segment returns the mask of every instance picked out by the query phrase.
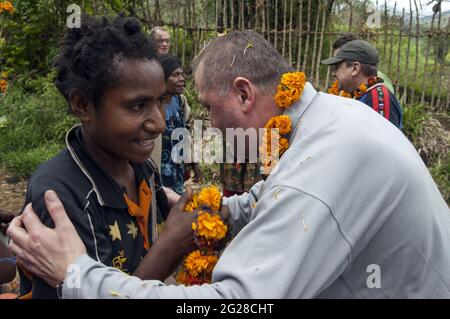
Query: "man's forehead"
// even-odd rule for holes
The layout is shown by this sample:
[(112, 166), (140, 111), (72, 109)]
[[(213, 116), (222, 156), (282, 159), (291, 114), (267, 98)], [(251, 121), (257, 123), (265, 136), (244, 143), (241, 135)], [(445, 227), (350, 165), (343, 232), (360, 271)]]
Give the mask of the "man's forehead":
[(157, 30), (156, 33), (156, 37), (161, 38), (168, 38), (170, 37), (169, 33), (163, 30)]

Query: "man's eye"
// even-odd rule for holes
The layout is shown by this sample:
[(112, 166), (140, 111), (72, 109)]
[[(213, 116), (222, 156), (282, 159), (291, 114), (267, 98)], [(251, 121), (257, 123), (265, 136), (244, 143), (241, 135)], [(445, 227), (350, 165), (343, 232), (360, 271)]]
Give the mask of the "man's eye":
[(140, 103), (133, 104), (131, 107), (131, 109), (136, 110), (141, 110), (145, 107), (145, 103), (143, 102), (138, 102)]

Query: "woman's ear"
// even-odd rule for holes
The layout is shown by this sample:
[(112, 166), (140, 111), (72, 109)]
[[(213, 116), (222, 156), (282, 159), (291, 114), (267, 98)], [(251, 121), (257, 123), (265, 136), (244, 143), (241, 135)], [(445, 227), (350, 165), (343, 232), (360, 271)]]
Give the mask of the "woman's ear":
[(70, 106), (71, 112), (75, 115), (80, 118), (81, 122), (88, 122), (91, 120), (92, 116), (91, 110), (92, 108), (91, 103), (81, 96), (78, 91), (75, 91), (70, 94), (69, 99)]
[(236, 93), (240, 103), (241, 103), (243, 112), (246, 113), (250, 111), (253, 107), (256, 99), (256, 92), (255, 88), (249, 80), (243, 77), (237, 77), (233, 83), (233, 88)]

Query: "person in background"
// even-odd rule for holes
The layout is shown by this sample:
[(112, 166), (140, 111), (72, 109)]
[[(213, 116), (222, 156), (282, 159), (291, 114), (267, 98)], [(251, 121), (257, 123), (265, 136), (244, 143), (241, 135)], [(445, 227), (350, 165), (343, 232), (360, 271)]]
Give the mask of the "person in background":
[(4, 240), (0, 240), (0, 285), (7, 283), (13, 280), (14, 280), (16, 273), (16, 267), (13, 253), (8, 249), (3, 241)]
[[(11, 291), (11, 285), (14, 285), (16, 283), (12, 283), (16, 275), (16, 262), (13, 254), (6, 246), (8, 238), (6, 236), (6, 232), (7, 226), (14, 217), (17, 215), (4, 209), (0, 208), (0, 299), (12, 299), (17, 297), (17, 294)], [(4, 285), (9, 283), (9, 285)]]
[[(347, 33), (336, 39), (332, 46), (333, 50), (332, 55), (336, 55), (340, 48), (347, 43), (354, 40), (359, 40), (356, 36), (351, 33)], [(377, 76), (384, 80), (384, 85), (388, 88), (390, 92), (394, 93), (395, 91), (393, 84), (389, 77), (384, 73), (378, 69), (377, 72)]]
[(150, 36), (156, 44), (157, 48), (157, 52), (160, 54), (168, 54), (170, 50), (170, 34), (167, 30), (167, 29), (161, 26), (155, 26), (150, 32)]
[(223, 189), (223, 193), (224, 197), (230, 197), (234, 195), (240, 195), (244, 193), (249, 191), (252, 186), (261, 180), (261, 176), (258, 164), (256, 163), (222, 163), (219, 165), (220, 173), (220, 179), (222, 183)]
[[(184, 128), (189, 129), (188, 120), (190, 112), (190, 108), (187, 100), (183, 93), (185, 86), (185, 76), (181, 65), (179, 61), (175, 56), (168, 54), (159, 55), (159, 59), (163, 69), (166, 82), (166, 89), (167, 95), (165, 99), (165, 112), (166, 128), (161, 137), (161, 152), (157, 149), (152, 152), (152, 156), (159, 165), (160, 162), (160, 171), (163, 186), (173, 190), (178, 194), (184, 193), (184, 183), (188, 168), (193, 168), (196, 181), (200, 179), (200, 172), (196, 164), (185, 165), (184, 163), (176, 163), (172, 157), (172, 150), (178, 142), (178, 139), (172, 139), (172, 133), (178, 128)], [(156, 142), (157, 146), (160, 143)]]
[(359, 100), (369, 106), (400, 129), (402, 128), (402, 110), (399, 102), (393, 93), (384, 85), (384, 81), (377, 76), (378, 50), (366, 41), (360, 40), (355, 40), (347, 43), (340, 48), (334, 56), (322, 61), (322, 63), (333, 67), (333, 71), (338, 81), (339, 88), (346, 92), (345, 96)]

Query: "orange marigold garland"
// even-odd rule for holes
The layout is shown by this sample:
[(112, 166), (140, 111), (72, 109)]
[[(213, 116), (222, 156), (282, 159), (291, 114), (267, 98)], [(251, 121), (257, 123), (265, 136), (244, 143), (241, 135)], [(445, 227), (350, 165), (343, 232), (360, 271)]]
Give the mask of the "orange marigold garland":
[(7, 13), (12, 14), (14, 12), (14, 8), (13, 4), (9, 1), (2, 1), (4, 2), (0, 2), (0, 13), (2, 13), (4, 11), (9, 12)]
[(290, 72), (282, 75), (280, 83), (277, 88), (277, 92), (275, 96), (275, 101), (278, 107), (283, 108), (287, 108), (291, 106), (294, 102), (298, 100), (303, 92), (304, 87), (306, 82), (306, 75), (302, 72)]
[(330, 94), (337, 95), (339, 95), (340, 91), (339, 88), (339, 84), (338, 80), (335, 80), (332, 84), (330, 88), (329, 88), (327, 92)]
[[(278, 162), (279, 157), (289, 148), (289, 142), (286, 137), (292, 132), (292, 122), (288, 115), (279, 115), (281, 116), (272, 117), (266, 124), (264, 130), (264, 135), (262, 139), (262, 144), (260, 148), (260, 156), (262, 175), (268, 175)], [(282, 75), (280, 83), (277, 88), (277, 92), (274, 98), (277, 106), (283, 109), (287, 109), (300, 99), (306, 84), (306, 75), (302, 72), (290, 72)], [(275, 146), (271, 144), (275, 142)]]
[(368, 79), (368, 83), (366, 84), (361, 84), (357, 89), (350, 93), (349, 93), (344, 90), (339, 90), (339, 85), (338, 80), (334, 81), (330, 88), (326, 91), (330, 94), (337, 95), (349, 98), (359, 99), (362, 96), (367, 92), (368, 88), (378, 83), (382, 83), (383, 81), (384, 80), (378, 77), (372, 77)]
[(198, 210), (198, 215), (192, 226), (195, 242), (199, 249), (195, 250), (185, 258), (181, 268), (176, 277), (177, 282), (188, 286), (202, 284), (211, 282), (211, 274), (218, 260), (217, 243), (225, 237), (228, 231), (228, 227), (224, 222), (219, 212), (221, 206), (222, 198), (219, 189), (215, 186), (210, 186), (202, 189), (198, 194), (194, 194), (186, 206), (184, 211), (191, 212)]

